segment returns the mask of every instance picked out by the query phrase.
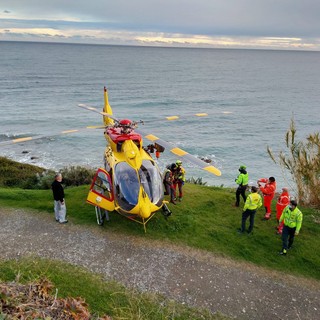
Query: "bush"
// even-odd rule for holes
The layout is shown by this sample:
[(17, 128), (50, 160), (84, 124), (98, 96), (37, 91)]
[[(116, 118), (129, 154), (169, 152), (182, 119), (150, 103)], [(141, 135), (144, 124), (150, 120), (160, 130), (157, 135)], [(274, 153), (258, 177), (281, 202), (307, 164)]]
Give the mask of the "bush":
[[(0, 156), (0, 187), (15, 187), (25, 189), (50, 189), (55, 176), (55, 171), (28, 164), (23, 164)], [(66, 186), (77, 186), (91, 183), (95, 173), (95, 169), (78, 166), (72, 166), (70, 167), (66, 167), (61, 170), (63, 177), (63, 184)]]
[(38, 180), (38, 176), (40, 176), (47, 170), (40, 167), (27, 164), (23, 164), (0, 156), (0, 186), (5, 187), (33, 188), (37, 184)]
[(290, 127), (286, 134), (285, 140), (286, 146), (289, 152), (289, 156), (284, 153), (286, 152), (280, 151), (277, 161), (270, 147), (268, 146), (268, 151), (269, 155), (275, 163), (280, 165), (284, 169), (289, 171), (296, 186), (298, 199), (302, 204), (320, 208), (320, 138), (319, 133), (310, 134), (306, 139), (306, 141), (296, 141), (296, 130), (294, 120), (291, 119)]
[(66, 186), (78, 186), (82, 185), (91, 184), (95, 171), (94, 169), (85, 167), (77, 166), (73, 166), (69, 167), (66, 167), (61, 170), (61, 173), (63, 177), (63, 184)]

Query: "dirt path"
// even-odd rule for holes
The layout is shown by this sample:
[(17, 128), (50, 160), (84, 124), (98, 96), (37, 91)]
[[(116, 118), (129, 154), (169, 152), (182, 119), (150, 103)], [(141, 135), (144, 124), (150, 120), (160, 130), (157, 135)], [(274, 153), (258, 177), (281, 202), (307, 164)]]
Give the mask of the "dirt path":
[(51, 216), (42, 214), (39, 220), (39, 215), (22, 210), (11, 210), (1, 208), (0, 213), (0, 259), (8, 259), (17, 258), (31, 254), (46, 258), (62, 260), (72, 264), (82, 266), (94, 272), (104, 275), (107, 280), (115, 280), (129, 287), (134, 287), (142, 291), (157, 292), (183, 303), (193, 306), (206, 307), (214, 313), (218, 311), (228, 316), (244, 319), (319, 319), (320, 309), (320, 282), (283, 276), (275, 272), (271, 274), (264, 272), (262, 268), (217, 257), (212, 254), (188, 248), (168, 245), (162, 243), (146, 241), (144, 239), (117, 235), (99, 227), (86, 227), (74, 225), (70, 223), (63, 225), (56, 223)]

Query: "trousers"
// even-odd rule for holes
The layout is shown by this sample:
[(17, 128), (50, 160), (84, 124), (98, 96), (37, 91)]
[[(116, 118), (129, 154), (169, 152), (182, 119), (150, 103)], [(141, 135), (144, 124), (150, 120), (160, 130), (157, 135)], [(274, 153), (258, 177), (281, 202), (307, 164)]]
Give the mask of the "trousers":
[(297, 227), (291, 228), (287, 226), (285, 224), (282, 231), (282, 249), (288, 250), (287, 249), (291, 248), (292, 245), (294, 240), (296, 228)]
[(252, 210), (246, 209), (242, 214), (242, 218), (241, 231), (244, 232), (245, 230), (246, 221), (250, 216), (250, 225), (249, 223), (248, 233), (251, 233), (253, 229), (254, 223), (254, 221), (256, 210)]
[(63, 204), (59, 201), (54, 200), (54, 205), (55, 219), (60, 222), (64, 222), (66, 219), (66, 207), (65, 200)]

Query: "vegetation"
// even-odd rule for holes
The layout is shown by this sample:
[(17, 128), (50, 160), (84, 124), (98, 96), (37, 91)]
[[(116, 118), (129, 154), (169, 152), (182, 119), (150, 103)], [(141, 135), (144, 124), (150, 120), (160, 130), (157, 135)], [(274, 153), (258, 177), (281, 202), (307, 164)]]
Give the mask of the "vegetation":
[(167, 299), (163, 296), (139, 293), (133, 290), (129, 290), (114, 282), (106, 281), (99, 276), (90, 273), (81, 268), (60, 262), (39, 259), (33, 257), (15, 261), (8, 261), (0, 262), (0, 319), (72, 319), (76, 320), (91, 319), (112, 320), (128, 319), (147, 320), (152, 319), (156, 320), (173, 319), (179, 320), (192, 319), (220, 320), (225, 318), (219, 315), (213, 315), (207, 310), (190, 308)]
[[(271, 221), (262, 221), (263, 214), (262, 209), (258, 211), (253, 235), (238, 234), (236, 229), (240, 226), (241, 214), (242, 210), (233, 206), (235, 195), (235, 190), (221, 187), (208, 187), (200, 184), (186, 183), (184, 187), (185, 196), (182, 202), (171, 208), (173, 212), (172, 216), (166, 220), (159, 212), (148, 222), (146, 235), (140, 225), (124, 218), (116, 213), (110, 213), (111, 220), (102, 227), (107, 232), (111, 231), (131, 235), (140, 236), (151, 240), (155, 239), (181, 245), (186, 245), (208, 251), (224, 257), (228, 257), (240, 261), (248, 262), (268, 269), (319, 280), (320, 276), (318, 270), (320, 263), (320, 257), (317, 253), (320, 242), (318, 235), (320, 230), (320, 211), (315, 208), (299, 206), (305, 216), (299, 237), (295, 240), (294, 247), (286, 257), (279, 257), (278, 252), (281, 247), (281, 239), (275, 232), (276, 221), (273, 214)], [(183, 309), (179, 306), (167, 301), (162, 297), (146, 295), (141, 295), (135, 292), (129, 292), (124, 289), (87, 274), (83, 270), (80, 277), (73, 276), (81, 271), (74, 271), (71, 266), (34, 259), (30, 261), (10, 261), (0, 262), (0, 273), (2, 281), (13, 281), (18, 274), (22, 282), (48, 280), (59, 290), (61, 298), (72, 297), (82, 297), (88, 305), (88, 312), (96, 316), (110, 315), (114, 319), (218, 319), (222, 319), (207, 316), (197, 310)], [(41, 219), (41, 215), (48, 214), (53, 215), (51, 190), (38, 190), (15, 188), (0, 188), (0, 206), (19, 208), (30, 208)], [(93, 207), (85, 203), (89, 185), (84, 185), (75, 187), (65, 187), (68, 210), (68, 219), (76, 224), (93, 225), (97, 226)], [(13, 168), (9, 166), (8, 171)]]
[(0, 156), (0, 187), (8, 187), (31, 188), (40, 188), (38, 183), (41, 176), (46, 175), (46, 169), (31, 165), (27, 164), (23, 164)]
[(207, 183), (208, 182), (204, 182), (203, 183), (202, 178), (200, 178), (194, 179), (196, 178), (192, 177), (188, 179), (186, 179), (187, 184), (188, 183), (189, 183), (201, 185), (206, 185)]
[[(162, 241), (189, 246), (209, 251), (222, 256), (248, 262), (271, 269), (288, 272), (297, 275), (320, 279), (318, 268), (320, 264), (320, 256), (316, 254), (320, 243), (318, 235), (320, 231), (320, 211), (312, 208), (300, 207), (304, 215), (303, 225), (299, 235), (295, 241), (295, 247), (285, 259), (278, 256), (278, 252), (281, 248), (281, 237), (275, 233), (276, 220), (274, 214), (270, 221), (262, 221), (263, 209), (258, 210), (253, 235), (238, 235), (237, 230), (240, 226), (242, 208), (233, 207), (236, 190), (230, 189), (195, 185), (186, 183), (184, 187), (185, 195), (183, 201), (175, 206), (170, 205), (174, 214), (166, 221), (160, 212), (153, 217), (147, 224), (147, 233), (145, 234), (142, 226), (115, 213), (110, 213), (110, 220), (102, 228), (116, 232), (145, 237), (149, 239), (158, 239)], [(0, 206), (9, 206), (17, 208), (28, 208), (38, 210), (39, 220), (42, 214), (48, 214), (53, 215), (52, 200), (52, 194), (50, 190), (24, 190), (16, 188), (1, 188), (0, 193)], [(68, 209), (68, 217), (73, 223), (97, 226), (93, 207), (85, 203), (89, 186), (68, 187), (65, 190)]]
[[(48, 170), (40, 167), (27, 164), (23, 164), (0, 156), (0, 187), (16, 187), (24, 189), (50, 189), (56, 173), (52, 170)], [(77, 186), (90, 184), (95, 173), (95, 169), (78, 166), (72, 166), (70, 167), (66, 167), (61, 170), (63, 177), (63, 182), (65, 186)]]
[(319, 133), (310, 134), (306, 139), (306, 141), (296, 141), (296, 127), (293, 119), (291, 119), (290, 127), (286, 133), (285, 140), (286, 147), (289, 153), (287, 156), (284, 151), (280, 151), (277, 159), (269, 146), (268, 148), (268, 152), (273, 161), (284, 169), (289, 171), (295, 184), (297, 189), (298, 199), (301, 204), (320, 208), (320, 138)]

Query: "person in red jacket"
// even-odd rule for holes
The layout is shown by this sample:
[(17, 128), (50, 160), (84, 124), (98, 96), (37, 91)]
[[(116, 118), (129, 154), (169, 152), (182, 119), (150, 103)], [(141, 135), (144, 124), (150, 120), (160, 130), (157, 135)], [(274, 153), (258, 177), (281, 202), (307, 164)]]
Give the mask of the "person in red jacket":
[(258, 180), (258, 184), (259, 188), (263, 195), (265, 211), (266, 211), (264, 218), (265, 220), (269, 220), (271, 217), (271, 206), (272, 200), (274, 197), (276, 189), (276, 182), (274, 177), (269, 177), (269, 179), (265, 178), (262, 178)]
[(281, 215), (284, 209), (290, 202), (290, 197), (287, 186), (286, 188), (285, 186), (283, 189), (282, 187), (282, 192), (279, 197), (276, 206), (276, 218), (278, 223), (277, 230), (278, 230), (277, 232), (278, 234), (282, 234), (283, 226), (283, 220), (280, 224), (279, 222)]

